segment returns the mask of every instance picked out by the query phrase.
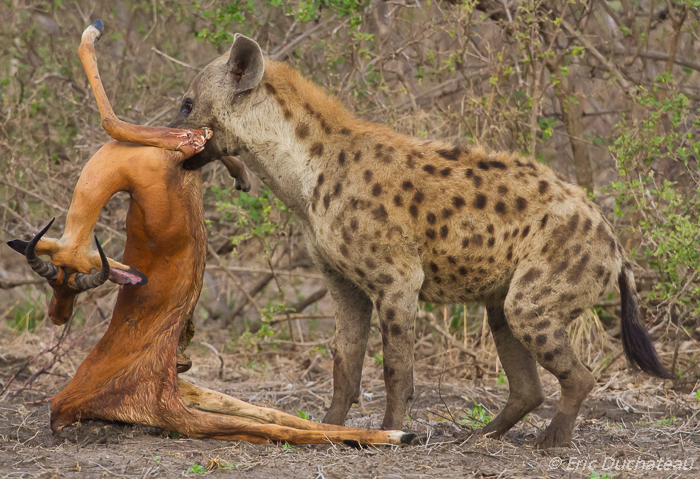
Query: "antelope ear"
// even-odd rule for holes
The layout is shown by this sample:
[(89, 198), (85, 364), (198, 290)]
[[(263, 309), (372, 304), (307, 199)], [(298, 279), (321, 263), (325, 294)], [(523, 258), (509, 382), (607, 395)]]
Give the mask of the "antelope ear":
[(227, 63), (234, 88), (234, 93), (238, 93), (250, 90), (259, 84), (264, 74), (264, 60), (262, 51), (260, 47), (255, 41), (237, 33), (234, 36), (233, 43)]

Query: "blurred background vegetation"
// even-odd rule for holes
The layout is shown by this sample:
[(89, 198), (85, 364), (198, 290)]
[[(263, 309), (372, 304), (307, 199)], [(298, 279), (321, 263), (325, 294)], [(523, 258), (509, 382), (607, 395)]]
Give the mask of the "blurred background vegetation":
[[(30, 237), (53, 216), (58, 217), (50, 236), (59, 236), (81, 167), (108, 138), (100, 126), (99, 114), (76, 53), (82, 29), (100, 17), (107, 28), (97, 47), (99, 67), (114, 109), (123, 120), (144, 125), (165, 125), (176, 113), (181, 95), (198, 70), (228, 49), (234, 31), (253, 37), (271, 58), (291, 63), (365, 119), (387, 124), (401, 133), (531, 155), (584, 188), (603, 209), (634, 260), (638, 288), (645, 302), (645, 321), (679, 375), (699, 376), (694, 359), (700, 313), (700, 57), (700, 0), (591, 0), (587, 2), (515, 0), (304, 0), (176, 0), (31, 1), (3, 0), (0, 12), (0, 215), (4, 240)], [(302, 348), (315, 357), (328, 357), (333, 335), (332, 307), (321, 276), (309, 259), (295, 219), (267, 188), (256, 181), (250, 194), (236, 192), (220, 164), (204, 168), (204, 197), (210, 244), (205, 284), (194, 322), (207, 348), (249, 355), (251, 365), (261, 364), (281, 347)], [(482, 309), (475, 305), (425, 306), (417, 327), (416, 353), (426, 366), (442, 367), (447, 350), (451, 361), (474, 351), (490, 365), (475, 370), (500, 375)], [(20, 255), (0, 246), (0, 335), (8, 336), (51, 328), (45, 319), (49, 287), (32, 275)], [(571, 332), (585, 362), (600, 371), (620, 359), (618, 297), (613, 293), (572, 325)], [(118, 290), (110, 284), (81, 296), (72, 328), (75, 334), (104, 331)], [(102, 213), (96, 231), (109, 255), (121, 257), (128, 195), (116, 195)], [(373, 340), (367, 358), (381, 365), (381, 342)], [(455, 375), (471, 376), (474, 371), (458, 370)]]

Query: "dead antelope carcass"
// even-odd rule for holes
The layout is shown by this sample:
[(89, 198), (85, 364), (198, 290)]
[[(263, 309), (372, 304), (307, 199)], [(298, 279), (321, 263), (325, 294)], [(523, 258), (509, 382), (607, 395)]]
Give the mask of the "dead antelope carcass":
[[(93, 44), (101, 35), (103, 25), (99, 21), (84, 31), (79, 53), (97, 100), (105, 129), (116, 141), (106, 144), (86, 163), (75, 189), (62, 239), (43, 238), (51, 222), (29, 243), (17, 240), (8, 242), (13, 249), (25, 254), (33, 270), (47, 279), (54, 290), (49, 315), (54, 323), (62, 324), (70, 319), (76, 294), (110, 280), (124, 285), (120, 290), (108, 331), (81, 365), (72, 381), (52, 402), (51, 428), (57, 431), (81, 419), (96, 419), (154, 426), (195, 437), (266, 442), (308, 443), (397, 444), (409, 442), (414, 436), (400, 431), (369, 431), (315, 423), (267, 408), (257, 407), (217, 392), (196, 387), (178, 378), (177, 373), (189, 369), (190, 362), (183, 353), (193, 335), (192, 314), (201, 290), (206, 256), (206, 231), (204, 223), (200, 172), (183, 170), (182, 162), (201, 150), (210, 131), (139, 127), (119, 121), (112, 111), (99, 78)], [(93, 230), (102, 206), (118, 191), (126, 191), (132, 196), (126, 224), (127, 238), (122, 264), (107, 258), (97, 242), (97, 252), (92, 249)], [(241, 175), (246, 173), (236, 161), (227, 158), (228, 171)], [(51, 256), (50, 264), (37, 257), (43, 254)], [(240, 175), (241, 187), (246, 188), (248, 179)]]

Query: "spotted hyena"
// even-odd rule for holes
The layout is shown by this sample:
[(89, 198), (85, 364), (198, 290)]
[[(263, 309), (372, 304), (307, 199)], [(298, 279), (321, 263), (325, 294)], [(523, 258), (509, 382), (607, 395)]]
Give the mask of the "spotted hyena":
[(622, 300), (622, 337), (627, 358), (646, 372), (660, 377), (667, 376), (639, 319), (638, 304), (631, 267), (607, 220), (581, 189), (557, 177), (548, 167), (510, 153), (488, 154), (478, 148), (466, 149), (401, 135), (384, 126), (362, 121), (288, 65), (265, 60), (257, 43), (237, 34), (230, 53), (213, 61), (191, 83), (173, 127), (211, 127), (215, 133), (203, 152), (185, 166), (193, 169), (221, 156), (240, 155), (245, 163), (300, 218), (310, 252), (325, 278), (335, 306), (336, 336), (333, 401), (323, 421), (342, 425), (350, 406), (359, 399), (362, 366), (374, 307), (381, 323), (387, 403), (382, 428), (401, 428), (413, 390), (413, 360), (414, 326), (419, 303), (484, 303), (498, 352), (509, 381), (510, 395), (504, 410), (481, 431), (499, 437), (544, 400), (536, 365), (540, 364), (558, 378), (563, 392), (553, 421), (535, 441), (540, 448), (568, 444), (581, 403), (595, 384), (594, 377), (574, 354), (565, 327), (618, 282)]

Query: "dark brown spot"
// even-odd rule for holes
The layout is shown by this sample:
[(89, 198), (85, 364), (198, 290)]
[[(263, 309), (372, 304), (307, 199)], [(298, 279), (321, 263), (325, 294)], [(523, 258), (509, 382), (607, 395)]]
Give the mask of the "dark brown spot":
[(579, 221), (579, 215), (576, 213), (570, 218), (567, 227), (568, 225), (568, 231), (572, 236), (575, 232)]
[(504, 232), (503, 236), (503, 240), (504, 242), (507, 241), (510, 235), (510, 233), (506, 231), (507, 232)]
[(295, 130), (295, 134), (298, 138), (303, 140), (309, 136), (309, 126), (303, 123), (301, 123), (296, 126)]
[(552, 272), (555, 276), (556, 275), (560, 274), (568, 268), (568, 260), (564, 260), (560, 262), (553, 268)]
[(500, 201), (498, 202), (497, 202), (494, 208), (497, 213), (501, 215), (504, 215), (506, 212), (506, 207), (504, 202)]
[(578, 262), (574, 265), (569, 273), (567, 280), (568, 284), (577, 284), (580, 280), (586, 268), (590, 258), (589, 254), (585, 253)]
[(440, 229), (440, 237), (443, 239), (447, 238), (448, 234), (448, 227), (447, 225), (443, 225)]
[(284, 110), (283, 108), (283, 113), (285, 120), (291, 120), (293, 116), (292, 112), (289, 109), (285, 108)]
[(341, 235), (344, 243), (349, 244), (352, 242), (352, 238), (349, 233), (345, 227), (344, 226), (341, 230)]
[(342, 128), (340, 131), (340, 134), (345, 135), (347, 135), (346, 136), (351, 134), (351, 132), (350, 130), (346, 128)]
[(542, 218), (540, 222), (541, 224), (541, 228), (545, 228), (548, 220), (548, 214), (545, 214), (543, 218)]
[(305, 103), (304, 105), (304, 109), (311, 115), (314, 115), (315, 113), (315, 112), (312, 107), (311, 107), (309, 103)]
[(276, 93), (276, 89), (274, 87), (274, 86), (269, 83), (265, 83), (264, 86), (269, 93), (273, 95), (277, 94)]
[(373, 172), (370, 170), (365, 170), (364, 173), (364, 180), (369, 183), (372, 180), (373, 176)]
[(446, 149), (441, 149), (437, 150), (437, 154), (446, 160), (455, 161), (459, 158), (461, 151), (459, 147), (454, 147), (454, 148), (450, 150)]
[(356, 218), (352, 218), (350, 222), (350, 227), (352, 231), (357, 231), (358, 227), (358, 222)]
[(485, 195), (481, 194), (477, 194), (474, 201), (474, 207), (478, 209), (484, 209), (487, 203), (487, 198)]
[(348, 257), (349, 257), (349, 251), (346, 245), (345, 244), (341, 244), (339, 248), (340, 251), (343, 256)]
[(521, 282), (526, 283), (530, 283), (532, 282), (541, 276), (541, 271), (535, 268), (532, 268), (526, 272), (523, 276), (521, 280)]
[(413, 201), (419, 204), (422, 203), (422, 202), (424, 198), (424, 194), (423, 192), (419, 190), (418, 192), (417, 190), (413, 197)]
[(344, 165), (346, 160), (346, 154), (344, 150), (341, 150), (338, 157), (338, 161), (340, 165)]
[(460, 275), (465, 276), (468, 274), (468, 269), (465, 267), (460, 267), (459, 270), (458, 269)]
[(523, 299), (524, 295), (522, 292), (517, 292), (515, 296), (515, 300), (518, 301)]
[(544, 180), (540, 180), (539, 183), (538, 189), (540, 194), (545, 194), (549, 190), (550, 186), (548, 182)]
[(596, 276), (596, 278), (599, 279), (604, 275), (606, 271), (604, 267), (602, 265), (598, 265), (595, 272)]
[(399, 195), (395, 195), (393, 200), (395, 205), (395, 206), (399, 207), (403, 205), (403, 200), (401, 196)]
[(323, 184), (324, 182), (324, 174), (322, 173), (320, 173), (317, 180), (317, 183), (319, 186)]
[(429, 224), (435, 224), (436, 220), (436, 216), (434, 213), (430, 212), (428, 212), (426, 216), (426, 218)]
[(523, 238), (527, 237), (530, 231), (530, 227), (528, 224), (523, 230), (521, 235)]
[(476, 166), (480, 169), (487, 171), (489, 170), (489, 165), (487, 162), (483, 161), (479, 161)]
[(497, 190), (500, 195), (504, 195), (508, 192), (508, 188), (504, 185), (499, 185), (497, 188)]
[(465, 175), (467, 178), (471, 178), (473, 175), (473, 169), (471, 168), (467, 168), (465, 171)]
[(382, 187), (379, 183), (375, 183), (373, 186), (372, 191), (372, 195), (376, 197), (376, 196), (380, 196), (382, 192)]
[(502, 169), (502, 170), (507, 168), (505, 163), (498, 161), (493, 160), (489, 162), (489, 164), (490, 166), (497, 169)]
[(456, 265), (457, 263), (457, 258), (453, 256), (448, 256), (447, 258), (449, 263), (453, 265)]
[(452, 168), (443, 168), (440, 172), (440, 174), (444, 177), (445, 177), (449, 176), (452, 170), (450, 169)]
[(366, 277), (365, 276), (365, 273), (361, 268), (357, 267), (355, 269), (356, 274), (362, 278)]
[(377, 208), (372, 211), (373, 216), (376, 221), (384, 221), (388, 219), (388, 214), (384, 206), (380, 204)]
[[(530, 334), (526, 334), (523, 336), (523, 340), (527, 343), (531, 343), (532, 342), (532, 338)], [(519, 314), (521, 313), (517, 313), (515, 314)], [(522, 310), (521, 311), (522, 313)]]
[(396, 314), (396, 313), (395, 309), (391, 308), (388, 308), (386, 312), (385, 311), (386, 319), (389, 323), (390, 322), (394, 321)]
[(338, 196), (340, 193), (342, 189), (342, 184), (339, 182), (337, 182), (334, 186), (332, 194), (334, 196)]
[(518, 229), (520, 228), (515, 228), (512, 232), (512, 234), (511, 232), (512, 237), (516, 237), (518, 234), (520, 230)]
[(328, 209), (328, 208), (330, 204), (330, 196), (331, 195), (327, 194), (325, 196), (324, 194), (323, 203), (325, 208)]
[(375, 260), (371, 258), (366, 258), (365, 261), (366, 266), (371, 269), (375, 269), (377, 266), (377, 264)]
[(440, 270), (437, 264), (433, 262), (432, 261), (429, 265), (432, 272), (435, 273)]
[(586, 234), (591, 230), (592, 226), (592, 221), (590, 218), (586, 218), (582, 229), (582, 233), (585, 235)]
[(431, 239), (435, 239), (436, 237), (436, 232), (434, 228), (428, 228), (426, 231), (426, 236)]
[(495, 258), (492, 256), (490, 256), (488, 260), (489, 263), (493, 263), (495, 262)]
[(541, 334), (536, 336), (535, 341), (537, 345), (542, 346), (546, 344), (547, 340), (547, 335), (543, 334)]
[(323, 152), (324, 148), (323, 144), (319, 142), (315, 142), (311, 147), (310, 150), (310, 154), (313, 156), (321, 156)]
[(459, 196), (455, 196), (452, 198), (452, 202), (455, 208), (459, 210), (460, 209), (466, 204), (465, 200), (461, 197)]
[(492, 235), (493, 235), (495, 230), (493, 224), (488, 224), (487, 227), (487, 232)]
[(359, 162), (361, 158), (361, 153), (360, 151), (356, 151), (354, 154), (353, 161), (355, 162)]
[(428, 164), (423, 166), (423, 170), (429, 174), (431, 174), (431, 175), (435, 173), (435, 167), (432, 165)]
[(442, 215), (443, 219), (447, 219), (447, 218), (451, 217), (452, 213), (453, 213), (452, 210), (448, 209), (449, 208), (444, 208), (442, 211)]
[(470, 241), (475, 245), (473, 246), (481, 246), (483, 243), (483, 239), (481, 235), (477, 234), (472, 236)]
[(411, 204), (409, 207), (409, 211), (410, 215), (414, 218), (417, 218), (418, 216), (418, 209), (416, 205), (415, 204)]
[(549, 320), (543, 320), (539, 322), (535, 325), (535, 327), (536, 329), (541, 330), (548, 328), (550, 325), (551, 324)]
[(495, 243), (495, 238), (493, 237), (491, 237), (487, 242), (488, 247), (493, 247)]
[(378, 275), (377, 281), (378, 283), (388, 285), (393, 283), (394, 279), (391, 275), (384, 273), (382, 273)]
[(371, 253), (376, 253), (376, 252), (378, 248), (376, 244), (372, 243), (370, 246), (370, 249)]
[(470, 239), (468, 238), (463, 238), (462, 243), (462, 248), (466, 248), (468, 247), (470, 243)]
[(394, 264), (393, 258), (390, 256), (386, 256), (384, 259), (386, 263), (390, 264)]
[(413, 183), (409, 180), (407, 180), (403, 182), (401, 186), (404, 191), (408, 191), (412, 189), (413, 189)]
[(554, 357), (554, 354), (551, 352), (547, 352), (543, 355), (543, 359), (548, 362), (549, 362), (553, 361)]
[(516, 207), (519, 212), (522, 212), (526, 208), (528, 204), (527, 200), (521, 197), (517, 197), (519, 198), (516, 198)]

